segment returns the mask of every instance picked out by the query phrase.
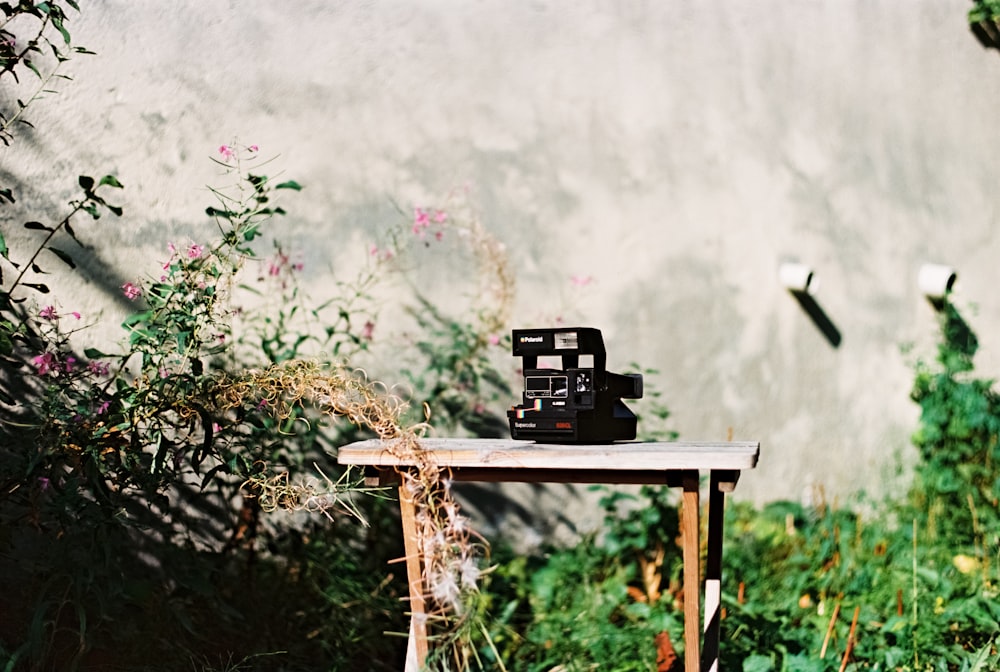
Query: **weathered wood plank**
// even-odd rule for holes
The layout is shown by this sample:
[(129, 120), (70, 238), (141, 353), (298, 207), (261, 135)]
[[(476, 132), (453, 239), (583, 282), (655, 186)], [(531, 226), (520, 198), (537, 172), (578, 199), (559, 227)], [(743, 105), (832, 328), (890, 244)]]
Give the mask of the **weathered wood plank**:
[[(441, 467), (475, 467), (528, 469), (647, 471), (652, 470), (740, 470), (755, 468), (759, 454), (759, 442), (628, 442), (594, 445), (548, 444), (502, 439), (431, 439), (420, 439), (419, 446)], [(392, 442), (375, 439), (342, 446), (337, 453), (340, 464), (384, 467), (410, 466), (414, 459), (396, 454)]]

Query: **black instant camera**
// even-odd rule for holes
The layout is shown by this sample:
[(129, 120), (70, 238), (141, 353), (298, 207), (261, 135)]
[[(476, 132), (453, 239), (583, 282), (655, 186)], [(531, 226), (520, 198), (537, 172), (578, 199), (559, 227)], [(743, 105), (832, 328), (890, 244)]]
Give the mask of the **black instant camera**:
[[(637, 399), (643, 396), (642, 374), (619, 374), (606, 371), (606, 354), (601, 332), (595, 328), (513, 329), (513, 355), (522, 357), (524, 381), (523, 403), (507, 412), (512, 438), (552, 443), (604, 443), (619, 440), (633, 440), (636, 435), (637, 417), (622, 403), (621, 398)], [(561, 356), (562, 369), (539, 368), (538, 356)], [(593, 362), (581, 368), (581, 355), (589, 355)]]

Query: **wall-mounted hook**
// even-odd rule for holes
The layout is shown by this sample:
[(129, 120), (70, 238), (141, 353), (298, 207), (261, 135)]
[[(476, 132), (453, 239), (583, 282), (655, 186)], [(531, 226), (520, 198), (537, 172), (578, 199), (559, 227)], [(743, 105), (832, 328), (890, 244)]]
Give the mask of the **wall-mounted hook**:
[(779, 267), (779, 278), (783, 286), (789, 291), (812, 320), (816, 326), (833, 347), (838, 347), (842, 339), (840, 332), (817, 302), (814, 296), (819, 284), (818, 279), (812, 269), (808, 266), (799, 262), (790, 261), (781, 263)]
[(790, 291), (811, 294), (818, 288), (818, 282), (812, 269), (806, 265), (798, 262), (783, 262), (779, 268), (779, 277), (782, 284)]
[(918, 285), (922, 293), (936, 310), (940, 311), (943, 307), (945, 300), (953, 289), (957, 279), (957, 272), (950, 266), (932, 263), (928, 263), (921, 266), (918, 273)]

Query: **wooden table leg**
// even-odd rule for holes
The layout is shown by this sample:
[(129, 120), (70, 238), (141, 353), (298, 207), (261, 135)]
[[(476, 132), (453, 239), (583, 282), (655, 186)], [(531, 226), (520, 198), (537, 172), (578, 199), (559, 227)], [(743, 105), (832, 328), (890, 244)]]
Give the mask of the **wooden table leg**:
[(707, 533), (707, 548), (705, 586), (703, 659), (702, 670), (706, 672), (718, 672), (718, 666), (721, 619), (721, 588), (722, 554), (725, 494), (721, 487), (719, 474), (713, 470), (710, 480)]
[(399, 488), (399, 496), (409, 591), (410, 610), (411, 616), (405, 668), (405, 672), (417, 672), (424, 667), (428, 653), (427, 630), (423, 584), (422, 560), (419, 549), (418, 533), (416, 525), (414, 500), (406, 488), (405, 476)]
[(699, 519), (699, 473), (695, 471), (685, 471), (682, 478), (683, 490), (681, 530), (683, 547), (683, 585), (685, 620), (685, 672), (699, 672), (701, 631), (700, 626), (700, 560)]

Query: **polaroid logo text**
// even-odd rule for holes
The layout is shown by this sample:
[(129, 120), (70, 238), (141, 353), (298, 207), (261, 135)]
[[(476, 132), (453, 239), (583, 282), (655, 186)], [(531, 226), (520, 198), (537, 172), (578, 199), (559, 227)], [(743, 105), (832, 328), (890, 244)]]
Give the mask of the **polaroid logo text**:
[(521, 336), (519, 340), (520, 343), (543, 343), (544, 337), (540, 335), (538, 336)]

